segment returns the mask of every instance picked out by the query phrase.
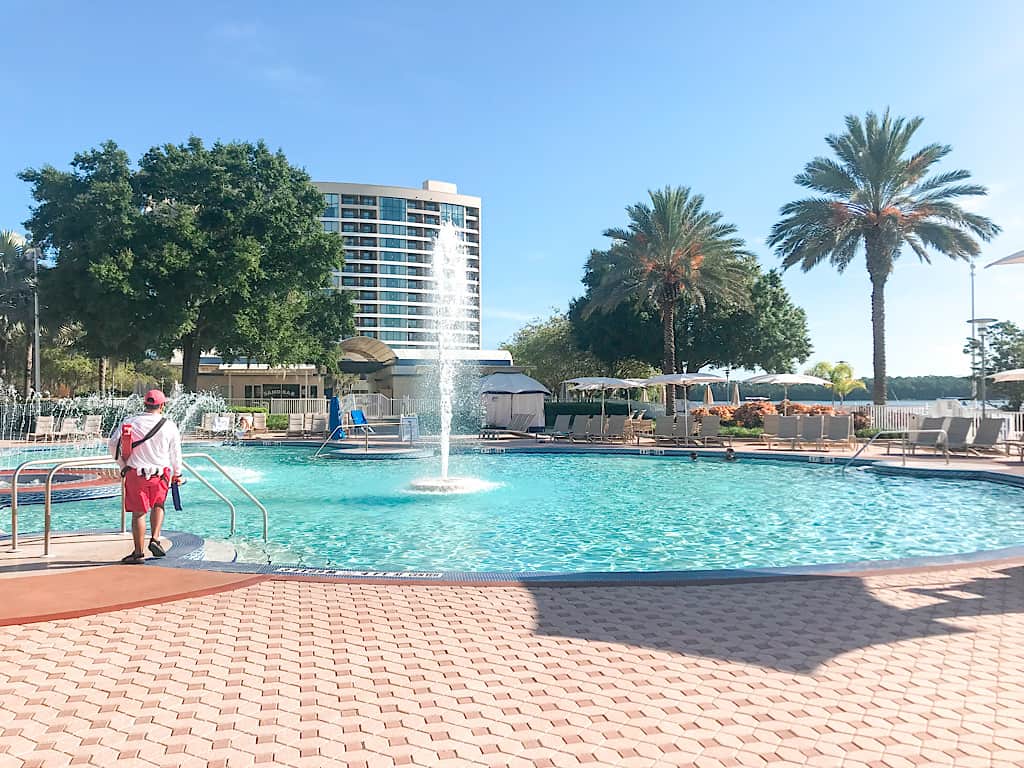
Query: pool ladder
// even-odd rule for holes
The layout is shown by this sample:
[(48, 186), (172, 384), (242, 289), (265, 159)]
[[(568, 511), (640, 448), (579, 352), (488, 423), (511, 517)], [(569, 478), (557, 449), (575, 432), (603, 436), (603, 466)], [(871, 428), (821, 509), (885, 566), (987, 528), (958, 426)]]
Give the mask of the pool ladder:
[[(59, 460), (49, 459), (37, 459), (24, 462), (15, 469), (11, 479), (11, 551), (16, 551), (18, 547), (18, 479), (24, 470), (31, 467), (50, 467), (46, 478), (44, 494), (44, 522), (43, 555), (47, 557), (50, 553), (52, 496), (53, 479), (59, 470), (68, 467), (95, 468), (120, 467), (112, 457), (95, 457)], [(268, 510), (258, 499), (208, 453), (183, 453), (182, 466), (229, 507), (230, 515), (230, 532), (234, 536), (236, 527), (236, 509), (234, 504), (186, 460), (191, 459), (205, 460), (238, 489), (261, 510), (263, 521), (263, 541), (268, 541)], [(121, 533), (127, 533), (127, 517), (124, 499), (124, 480), (122, 476), (121, 483)]]

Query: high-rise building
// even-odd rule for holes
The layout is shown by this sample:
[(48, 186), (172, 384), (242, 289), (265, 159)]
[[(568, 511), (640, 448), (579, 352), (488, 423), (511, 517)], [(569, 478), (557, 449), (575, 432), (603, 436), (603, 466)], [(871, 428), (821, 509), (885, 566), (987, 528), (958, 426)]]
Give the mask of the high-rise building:
[(437, 346), (432, 327), (435, 302), (431, 257), (432, 242), (444, 220), (455, 225), (466, 246), (470, 302), (466, 309), (467, 323), (458, 346), (467, 349), (480, 349), (480, 261), (481, 199), (458, 194), (456, 184), (427, 180), (421, 189), (346, 183), (314, 182), (326, 199), (322, 220), (325, 231), (337, 233), (344, 241), (346, 254), (344, 269), (334, 275), (334, 287), (351, 292), (356, 309), (355, 318), (358, 335), (377, 339), (396, 349), (411, 349)]

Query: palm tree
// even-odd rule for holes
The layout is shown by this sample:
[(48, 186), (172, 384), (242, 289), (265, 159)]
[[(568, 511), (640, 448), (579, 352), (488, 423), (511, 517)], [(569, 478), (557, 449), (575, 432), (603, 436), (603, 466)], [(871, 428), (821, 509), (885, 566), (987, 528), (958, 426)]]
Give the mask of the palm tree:
[(927, 175), (952, 150), (948, 145), (930, 144), (908, 156), (908, 145), (923, 119), (892, 118), (887, 109), (882, 118), (870, 111), (863, 122), (857, 115), (846, 116), (846, 133), (828, 136), (826, 141), (838, 159), (819, 157), (809, 162), (794, 181), (821, 195), (789, 203), (781, 209), (782, 219), (774, 225), (767, 243), (776, 248), (786, 268), (799, 264), (805, 272), (826, 260), (843, 273), (863, 246), (872, 289), (871, 301), (874, 351), (874, 403), (885, 404), (886, 395), (884, 286), (904, 245), (910, 248), (923, 262), (930, 263), (929, 249), (953, 259), (968, 259), (980, 252), (978, 238), (988, 241), (1001, 230), (988, 218), (966, 211), (955, 201), (960, 198), (987, 194), (984, 186), (962, 183), (971, 176), (965, 169)]
[(834, 406), (837, 395), (841, 405), (845, 402), (845, 397), (853, 391), (859, 389), (866, 389), (865, 383), (860, 379), (854, 378), (853, 367), (845, 361), (840, 361), (834, 365), (826, 360), (817, 363), (806, 372), (810, 375), (825, 379), (831, 382), (831, 390)]
[(27, 336), (27, 324), (30, 318), (29, 303), (34, 284), (34, 277), (25, 258), (26, 241), (22, 236), (12, 231), (0, 230), (0, 378), (7, 379), (11, 366), (11, 346)]
[[(640, 203), (627, 207), (628, 229), (614, 228), (603, 232), (613, 242), (606, 254), (606, 268), (584, 311), (584, 317), (598, 311), (607, 312), (628, 301), (640, 304), (651, 302), (657, 307), (662, 324), (663, 340), (663, 373), (676, 373), (675, 340), (675, 317), (677, 304), (682, 298), (702, 309), (709, 300), (742, 304), (749, 300), (742, 257), (750, 257), (734, 225), (721, 221), (722, 213), (704, 210), (704, 198), (683, 187), (667, 187), (649, 192), (650, 204)], [(674, 413), (673, 387), (667, 387), (666, 413)]]

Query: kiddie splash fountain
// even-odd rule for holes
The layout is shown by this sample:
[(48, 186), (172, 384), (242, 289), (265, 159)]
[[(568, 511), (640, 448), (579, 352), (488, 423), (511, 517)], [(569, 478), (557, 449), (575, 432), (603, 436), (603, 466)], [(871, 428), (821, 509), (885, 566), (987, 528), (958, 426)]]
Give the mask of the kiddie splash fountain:
[(438, 345), (438, 380), (440, 407), (440, 476), (412, 481), (411, 488), (416, 491), (430, 493), (472, 493), (493, 487), (492, 483), (474, 478), (449, 476), (449, 464), (453, 410), (460, 362), (456, 353), (459, 334), (467, 329), (466, 311), (469, 307), (470, 294), (467, 277), (467, 255), (455, 226), (445, 221), (441, 226), (433, 248), (432, 265), (436, 296), (435, 322)]

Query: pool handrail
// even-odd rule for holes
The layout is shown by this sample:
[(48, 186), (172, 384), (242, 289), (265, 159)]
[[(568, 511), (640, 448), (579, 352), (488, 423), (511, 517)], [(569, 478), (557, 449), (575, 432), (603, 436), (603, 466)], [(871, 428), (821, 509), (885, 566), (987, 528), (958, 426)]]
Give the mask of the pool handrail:
[(942, 447), (946, 464), (949, 465), (948, 435), (945, 429), (941, 428), (937, 429), (884, 430), (875, 434), (850, 457), (841, 468), (842, 473), (882, 434), (898, 433), (903, 435), (901, 439), (902, 453), (902, 465), (906, 467), (906, 451), (908, 436), (910, 432), (919, 433), (937, 433), (940, 439), (937, 443), (941, 442)]
[[(18, 479), (24, 470), (33, 466), (47, 466), (52, 464), (47, 474), (44, 493), (44, 523), (43, 556), (49, 555), (51, 531), (52, 487), (54, 477), (61, 468), (72, 467), (95, 468), (120, 467), (116, 460), (108, 456), (96, 456), (68, 459), (53, 458), (30, 460), (22, 463), (15, 469), (11, 479), (11, 552), (16, 551), (18, 544)], [(268, 541), (268, 512), (265, 506), (238, 481), (227, 472), (213, 457), (205, 453), (183, 453), (182, 458), (184, 467), (217, 496), (228, 504), (231, 515), (231, 534), (235, 533), (235, 506), (204, 477), (184, 459), (205, 459), (259, 508), (263, 516), (263, 540)], [(121, 482), (121, 533), (126, 533), (126, 514), (124, 502), (124, 482), (122, 477)]]

